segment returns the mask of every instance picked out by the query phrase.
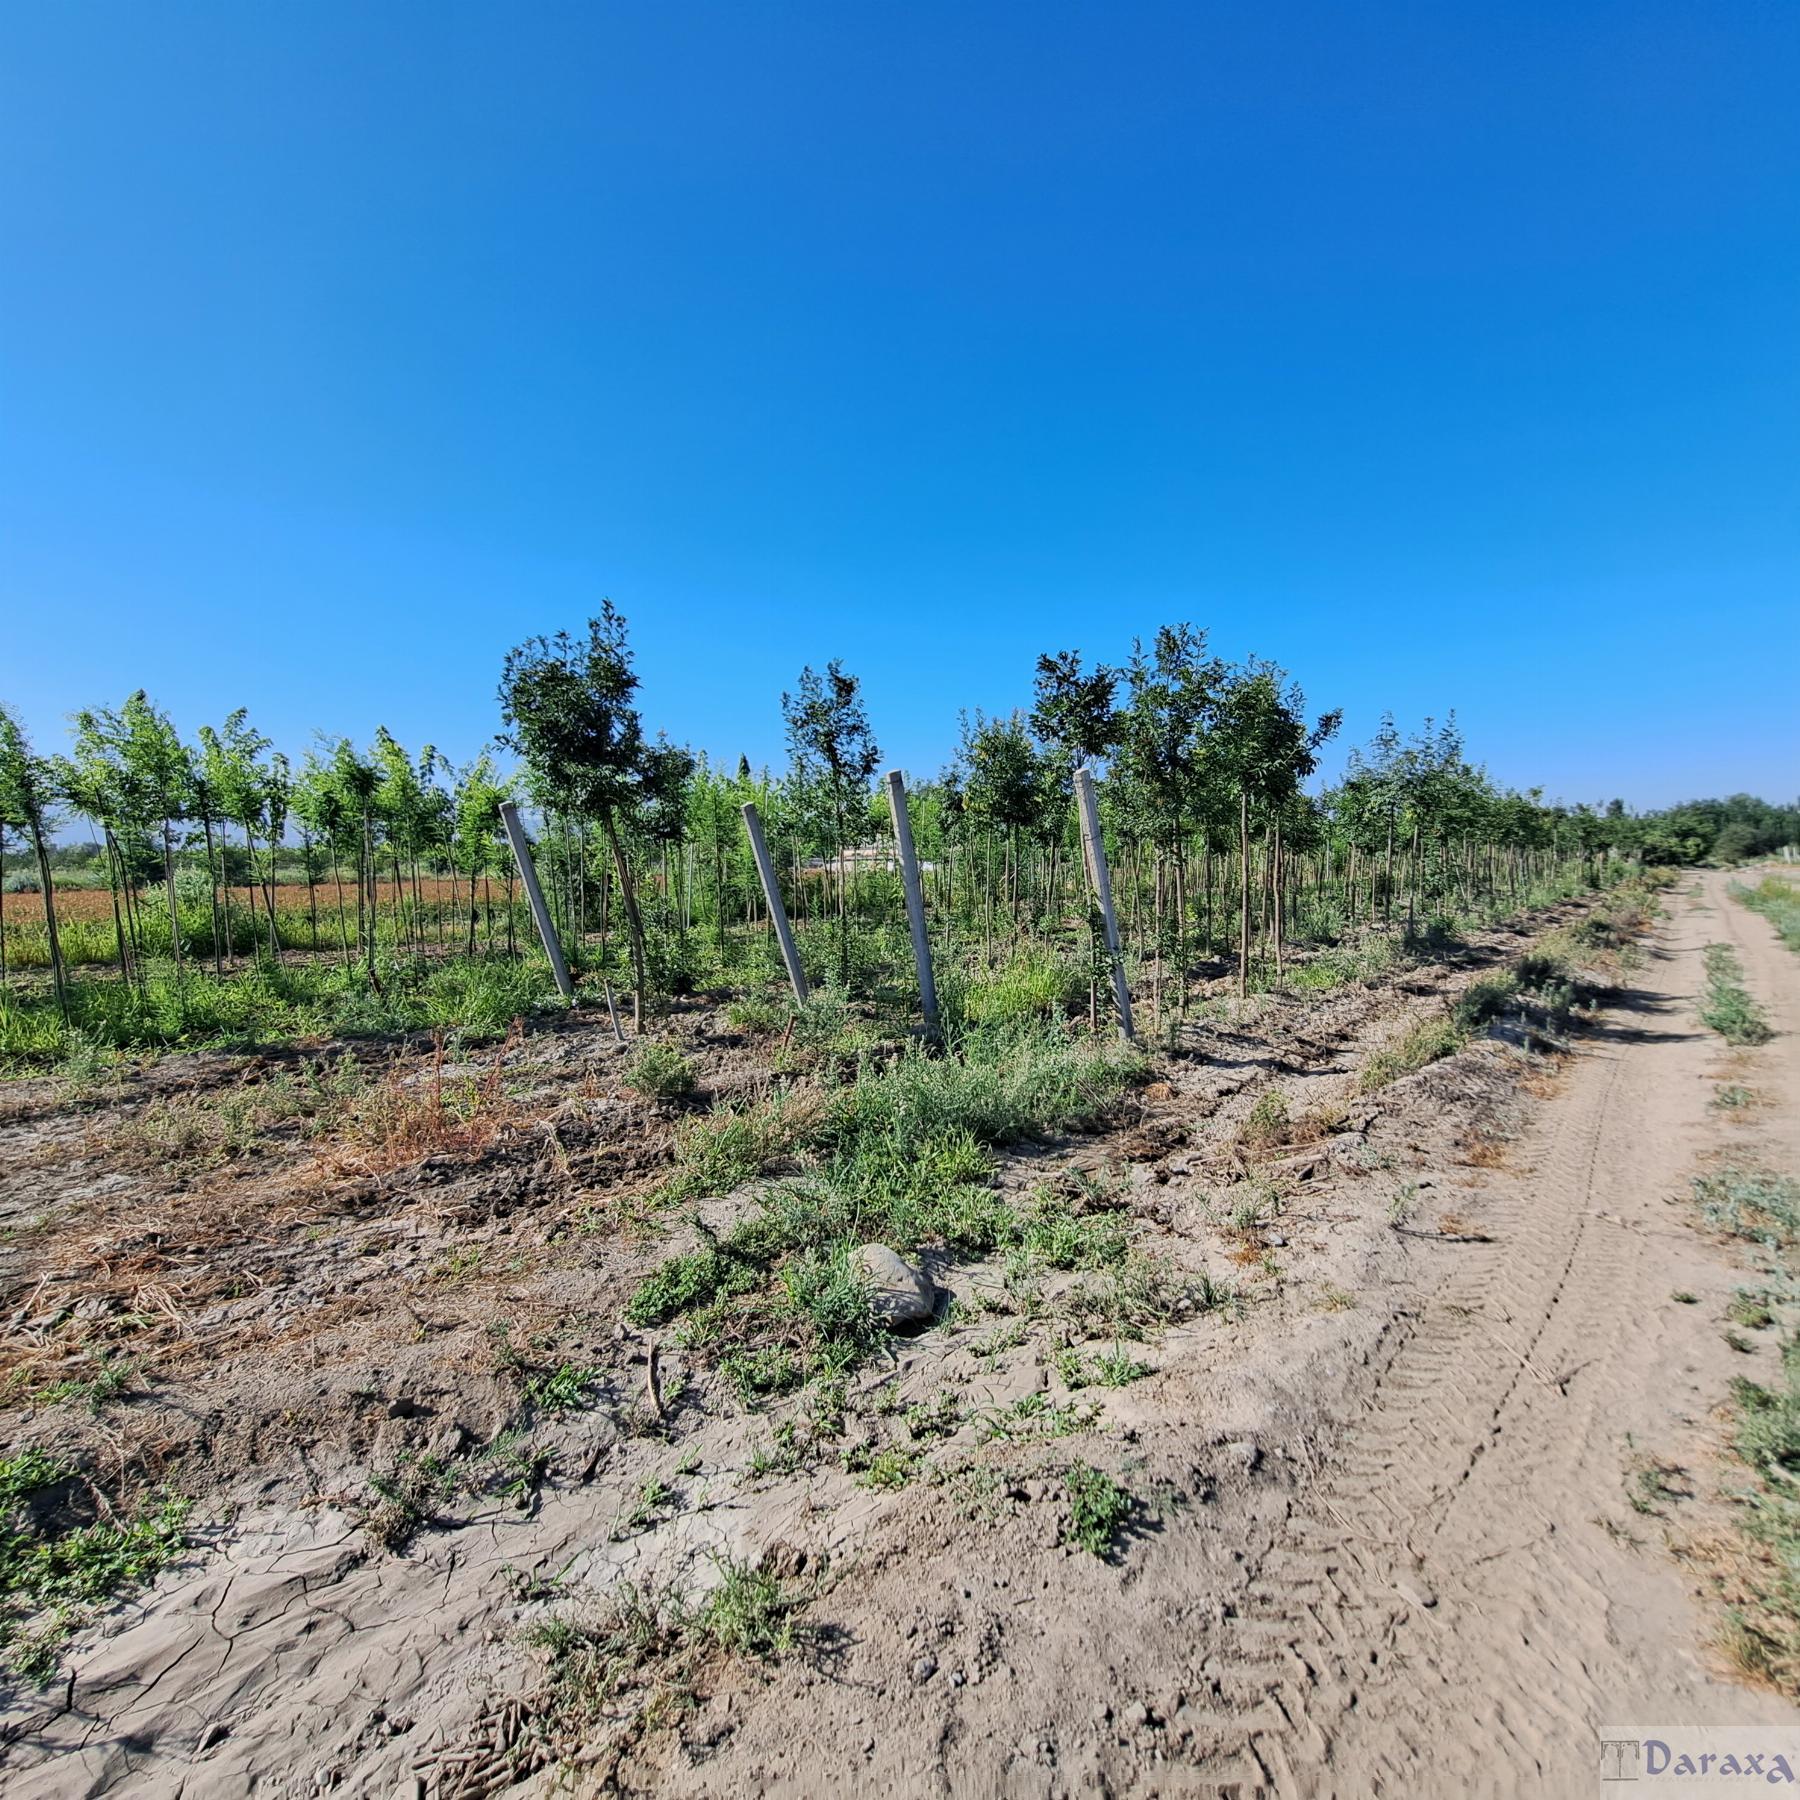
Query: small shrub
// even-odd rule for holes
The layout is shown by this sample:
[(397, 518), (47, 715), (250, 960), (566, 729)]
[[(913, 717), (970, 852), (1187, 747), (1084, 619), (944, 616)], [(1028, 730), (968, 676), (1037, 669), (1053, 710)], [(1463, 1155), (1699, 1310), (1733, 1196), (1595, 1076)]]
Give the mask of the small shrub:
[(1119, 1536), (1135, 1511), (1135, 1499), (1106, 1472), (1085, 1463), (1075, 1463), (1065, 1474), (1065, 1484), (1072, 1515), (1066, 1540), (1104, 1561), (1113, 1555)]
[(1457, 1000), (1452, 1010), (1452, 1018), (1458, 1030), (1471, 1035), (1484, 1030), (1495, 1019), (1503, 1015), (1515, 1000), (1522, 982), (1517, 975), (1501, 973), (1482, 977), (1471, 983)]
[(1288, 1101), (1279, 1088), (1270, 1088), (1259, 1096), (1240, 1134), (1241, 1141), (1252, 1147), (1270, 1147), (1284, 1144), (1289, 1138), (1291, 1126)]
[(693, 1062), (675, 1046), (664, 1042), (650, 1042), (638, 1049), (629, 1063), (627, 1080), (632, 1089), (645, 1099), (662, 1102), (686, 1099), (697, 1088), (697, 1073)]

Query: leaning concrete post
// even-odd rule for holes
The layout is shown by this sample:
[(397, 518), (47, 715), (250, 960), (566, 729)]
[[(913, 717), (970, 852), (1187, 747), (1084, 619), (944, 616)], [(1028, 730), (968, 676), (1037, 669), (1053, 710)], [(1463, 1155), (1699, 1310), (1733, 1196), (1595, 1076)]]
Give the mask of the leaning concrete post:
[(1090, 874), (1102, 917), (1121, 1033), (1128, 1041), (1135, 1038), (1130, 999), (1119, 938), (1108, 865), (1105, 853), (1091, 771), (1084, 768), (1077, 771), (1075, 777), (1083, 840)]
[(753, 802), (745, 802), (741, 808), (747, 832), (772, 921), (775, 927), (791, 986), (797, 1002), (804, 1003), (808, 997), (808, 987), (781, 896), (777, 877), (769, 852), (757, 808)]
[(528, 841), (516, 804), (504, 801), (499, 808), (502, 823), (519, 868), (534, 920), (550, 961), (555, 981), (561, 994), (572, 1001), (574, 990), (561, 945), (549, 913), (538, 878)]
[(902, 772), (896, 768), (887, 773), (886, 782), (903, 882), (913, 950), (920, 988), (924, 1022), (929, 1033), (936, 1037), (939, 1029), (939, 1016), (931, 954), (927, 933), (920, 871), (913, 838)]

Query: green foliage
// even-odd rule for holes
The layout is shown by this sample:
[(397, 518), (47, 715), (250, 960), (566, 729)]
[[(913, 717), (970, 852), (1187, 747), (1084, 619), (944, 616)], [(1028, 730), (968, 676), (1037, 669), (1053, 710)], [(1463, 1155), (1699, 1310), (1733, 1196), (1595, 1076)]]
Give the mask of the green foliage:
[(1193, 1277), (1183, 1276), (1167, 1258), (1134, 1251), (1121, 1262), (1086, 1278), (1070, 1292), (1068, 1303), (1075, 1319), (1091, 1331), (1117, 1339), (1145, 1340), (1178, 1320), (1208, 1313), (1233, 1314), (1239, 1301), (1231, 1284), (1203, 1272)]
[(1004, 1406), (991, 1408), (980, 1416), (976, 1434), (981, 1441), (1019, 1442), (1059, 1439), (1088, 1429), (1100, 1416), (1096, 1406), (1079, 1403), (1053, 1401), (1044, 1390), (1035, 1390)]
[(63, 1642), (101, 1605), (152, 1582), (184, 1545), (188, 1502), (166, 1493), (102, 1520), (80, 1521), (69, 1494), (75, 1471), (41, 1451), (28, 1448), (0, 1461), (0, 1660), (27, 1681), (45, 1682), (53, 1675)]
[(1698, 1013), (1702, 1023), (1736, 1046), (1755, 1046), (1767, 1042), (1774, 1035), (1765, 1014), (1746, 989), (1741, 963), (1729, 945), (1709, 944), (1704, 951), (1706, 986)]
[(665, 1042), (655, 1041), (643, 1045), (633, 1055), (627, 1069), (627, 1083), (644, 1098), (656, 1101), (673, 1101), (688, 1098), (698, 1086), (697, 1072), (692, 1061), (675, 1046)]
[(1071, 1511), (1068, 1541), (1104, 1561), (1113, 1555), (1119, 1538), (1136, 1508), (1134, 1498), (1106, 1472), (1087, 1464), (1077, 1462), (1065, 1473), (1065, 1484)]
[(962, 1015), (972, 1024), (1005, 1024), (1052, 1019), (1076, 1008), (1085, 999), (1085, 973), (1048, 946), (1033, 943), (1021, 946), (1000, 970), (988, 977), (969, 980), (962, 992)]
[(1132, 1357), (1117, 1346), (1091, 1355), (1072, 1347), (1059, 1351), (1055, 1360), (1058, 1374), (1068, 1388), (1073, 1391), (1092, 1386), (1123, 1387), (1151, 1373), (1151, 1366)]
[(1733, 1166), (1715, 1170), (1693, 1179), (1693, 1193), (1704, 1217), (1719, 1229), (1751, 1241), (1781, 1246), (1794, 1242), (1800, 1235), (1800, 1184), (1787, 1176)]
[(891, 1446), (881, 1450), (854, 1452), (846, 1456), (845, 1466), (853, 1474), (858, 1485), (878, 1490), (894, 1491), (904, 1487), (915, 1478), (920, 1466), (920, 1458), (917, 1452), (901, 1446)]
[(1733, 1447), (1753, 1478), (1749, 1489), (1734, 1496), (1743, 1528), (1760, 1553), (1745, 1562), (1740, 1601), (1732, 1616), (1732, 1646), (1742, 1666), (1791, 1695), (1800, 1695), (1800, 1497), (1800, 1338), (1791, 1337), (1784, 1347), (1779, 1385), (1772, 1389), (1741, 1377), (1732, 1382), (1735, 1423)]
[(1365, 1093), (1373, 1092), (1459, 1050), (1467, 1039), (1454, 1017), (1445, 1015), (1422, 1020), (1408, 1028), (1390, 1043), (1369, 1057), (1359, 1077), (1359, 1090)]
[(1769, 875), (1753, 889), (1733, 882), (1730, 891), (1734, 899), (1768, 919), (1788, 949), (1800, 954), (1800, 881)]

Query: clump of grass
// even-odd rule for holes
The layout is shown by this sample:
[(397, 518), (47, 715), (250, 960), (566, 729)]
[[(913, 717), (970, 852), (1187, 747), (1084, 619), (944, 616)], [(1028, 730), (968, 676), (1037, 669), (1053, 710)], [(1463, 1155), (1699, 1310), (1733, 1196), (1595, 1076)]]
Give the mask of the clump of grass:
[(787, 998), (763, 994), (748, 994), (733, 1002), (726, 1011), (729, 1022), (740, 1029), (762, 1032), (780, 1031), (793, 1016), (793, 1006)]
[(527, 1403), (542, 1412), (557, 1413), (584, 1410), (596, 1403), (594, 1391), (604, 1377), (604, 1371), (597, 1368), (575, 1366), (565, 1362), (554, 1370), (530, 1376), (525, 1383), (524, 1396)]
[(1728, 1304), (1726, 1316), (1731, 1323), (1751, 1329), (1763, 1329), (1775, 1323), (1775, 1316), (1763, 1295), (1739, 1287)]
[(1727, 1643), (1735, 1658), (1750, 1672), (1777, 1685), (1792, 1697), (1800, 1692), (1800, 1508), (1800, 1337), (1791, 1337), (1784, 1347), (1781, 1385), (1774, 1390), (1740, 1376), (1731, 1383), (1736, 1419), (1732, 1446), (1753, 1477), (1753, 1486), (1736, 1497), (1749, 1555), (1727, 1574), (1727, 1595), (1734, 1603), (1728, 1618)]
[(1270, 1088), (1260, 1095), (1239, 1134), (1241, 1143), (1254, 1148), (1266, 1148), (1286, 1144), (1292, 1130), (1288, 1100), (1279, 1088)]
[(718, 1580), (698, 1603), (673, 1592), (623, 1585), (598, 1614), (583, 1620), (555, 1617), (541, 1621), (526, 1634), (526, 1641), (545, 1661), (545, 1682), (538, 1709), (546, 1750), (552, 1758), (573, 1753), (598, 1733), (655, 1721), (690, 1704), (695, 1683), (707, 1663), (721, 1656), (753, 1663), (773, 1662), (792, 1652), (801, 1636), (800, 1614), (808, 1598), (756, 1564), (717, 1556)]
[(1064, 1475), (1071, 1512), (1067, 1541), (1105, 1561), (1114, 1554), (1118, 1539), (1134, 1512), (1136, 1503), (1130, 1493), (1106, 1472), (1085, 1463), (1074, 1463)]
[(33, 1404), (44, 1405), (70, 1402), (84, 1405), (91, 1417), (98, 1418), (106, 1404), (128, 1391), (136, 1374), (136, 1363), (132, 1358), (104, 1352), (95, 1360), (92, 1374), (65, 1377), (45, 1384), (30, 1393)]
[(1020, 947), (1000, 971), (968, 982), (962, 993), (963, 1016), (973, 1024), (1008, 1024), (1051, 1019), (1078, 1005), (1085, 990), (1085, 973), (1048, 946), (1034, 943)]
[(1465, 1042), (1465, 1033), (1451, 1016), (1442, 1015), (1420, 1021), (1404, 1031), (1394, 1040), (1370, 1056), (1359, 1077), (1360, 1092), (1374, 1092), (1457, 1051)]
[(1135, 1251), (1119, 1264), (1082, 1281), (1069, 1294), (1068, 1303), (1073, 1319), (1097, 1336), (1144, 1341), (1176, 1321), (1208, 1312), (1233, 1313), (1238, 1299), (1231, 1284), (1204, 1272), (1192, 1277), (1183, 1276), (1167, 1259)]
[[(1058, 1031), (965, 1034), (955, 1054), (933, 1058), (915, 1050), (803, 1112), (782, 1113), (778, 1137), (809, 1162), (805, 1173), (769, 1186), (754, 1217), (661, 1266), (640, 1285), (626, 1309), (633, 1323), (645, 1326), (704, 1311), (689, 1340), (727, 1342), (739, 1391), (767, 1392), (769, 1380), (845, 1374), (879, 1342), (847, 1258), (855, 1246), (875, 1240), (905, 1252), (935, 1243), (979, 1253), (1003, 1248), (1041, 1265), (1094, 1269), (1125, 1260), (1124, 1221), (1082, 1213), (1074, 1199), (1046, 1194), (1019, 1210), (991, 1187), (991, 1148), (1097, 1121), (1142, 1065), (1131, 1050), (1075, 1042)], [(705, 1138), (677, 1136), (678, 1190), (685, 1174), (696, 1187), (761, 1166), (774, 1138), (766, 1127), (775, 1102), (759, 1108), (692, 1122)], [(740, 1152), (724, 1134), (743, 1129), (751, 1139)]]
[(1472, 1035), (1483, 1030), (1495, 1019), (1502, 1016), (1515, 1002), (1522, 983), (1516, 973), (1504, 972), (1478, 978), (1462, 992), (1452, 1009), (1451, 1017), (1460, 1031)]
[(1055, 1402), (1042, 1390), (1036, 1390), (1007, 1405), (988, 1409), (979, 1419), (977, 1434), (981, 1441), (1019, 1442), (1062, 1438), (1086, 1429), (1099, 1418), (1099, 1409), (1091, 1405)]
[(659, 1196), (666, 1200), (694, 1199), (727, 1193), (760, 1174), (804, 1140), (818, 1120), (818, 1100), (809, 1090), (786, 1090), (751, 1103), (724, 1106), (679, 1124), (673, 1145), (675, 1172), (663, 1185)]
[(1055, 1363), (1059, 1376), (1072, 1392), (1092, 1386), (1123, 1387), (1151, 1373), (1151, 1366), (1131, 1356), (1115, 1345), (1110, 1349), (1091, 1355), (1071, 1346), (1057, 1353)]
[(609, 1536), (616, 1542), (642, 1533), (658, 1522), (659, 1516), (675, 1507), (677, 1497), (673, 1489), (659, 1478), (651, 1477), (640, 1485), (627, 1508), (614, 1522)]
[(1732, 1112), (1745, 1110), (1757, 1105), (1757, 1097), (1754, 1091), (1744, 1084), (1721, 1084), (1716, 1091), (1711, 1103), (1713, 1107), (1721, 1111)]
[(691, 1059), (671, 1043), (653, 1041), (640, 1046), (628, 1064), (627, 1079), (629, 1086), (643, 1098), (660, 1102), (678, 1101), (692, 1095), (698, 1084), (697, 1070)]
[(906, 1408), (902, 1416), (903, 1423), (910, 1437), (916, 1442), (926, 1442), (949, 1437), (958, 1429), (966, 1415), (962, 1403), (954, 1390), (946, 1388), (939, 1391), (930, 1403), (919, 1403)]
[(862, 1446), (845, 1454), (844, 1465), (859, 1485), (878, 1490), (891, 1491), (904, 1488), (916, 1477), (922, 1460), (916, 1450), (896, 1445), (876, 1451)]
[(1699, 1011), (1700, 1021), (1735, 1046), (1755, 1046), (1768, 1042), (1773, 1033), (1766, 1016), (1746, 988), (1741, 963), (1729, 945), (1709, 944), (1704, 951), (1706, 985)]
[(104, 1518), (85, 1518), (75, 1506), (76, 1474), (69, 1466), (34, 1448), (0, 1459), (0, 1666), (35, 1684), (51, 1679), (65, 1640), (103, 1604), (150, 1583), (184, 1545), (188, 1502), (166, 1493)]
[(393, 1553), (402, 1549), (455, 1489), (453, 1473), (437, 1458), (403, 1453), (388, 1470), (371, 1473), (367, 1482), (375, 1502), (365, 1508), (362, 1523), (371, 1540)]

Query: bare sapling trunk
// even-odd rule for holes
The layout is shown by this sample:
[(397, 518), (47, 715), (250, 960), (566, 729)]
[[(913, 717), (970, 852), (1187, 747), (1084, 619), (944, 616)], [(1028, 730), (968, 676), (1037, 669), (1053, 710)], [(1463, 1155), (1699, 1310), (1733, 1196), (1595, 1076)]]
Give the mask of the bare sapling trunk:
[(54, 882), (41, 822), (35, 815), (36, 808), (26, 808), (32, 815), (27, 822), (38, 868), (54, 990), (60, 1014), (67, 1024), (70, 1015), (65, 972), (55, 908)]
[(636, 1033), (642, 1035), (647, 1027), (647, 981), (645, 935), (629, 865), (611, 813), (606, 811), (600, 817), (613, 859), (619, 882), (620, 896), (626, 915), (633, 966), (635, 995), (634, 1024)]
[(1239, 849), (1240, 901), (1238, 975), (1238, 990), (1240, 998), (1247, 997), (1251, 920), (1250, 883), (1250, 847), (1248, 801), (1247, 790), (1240, 790)]

